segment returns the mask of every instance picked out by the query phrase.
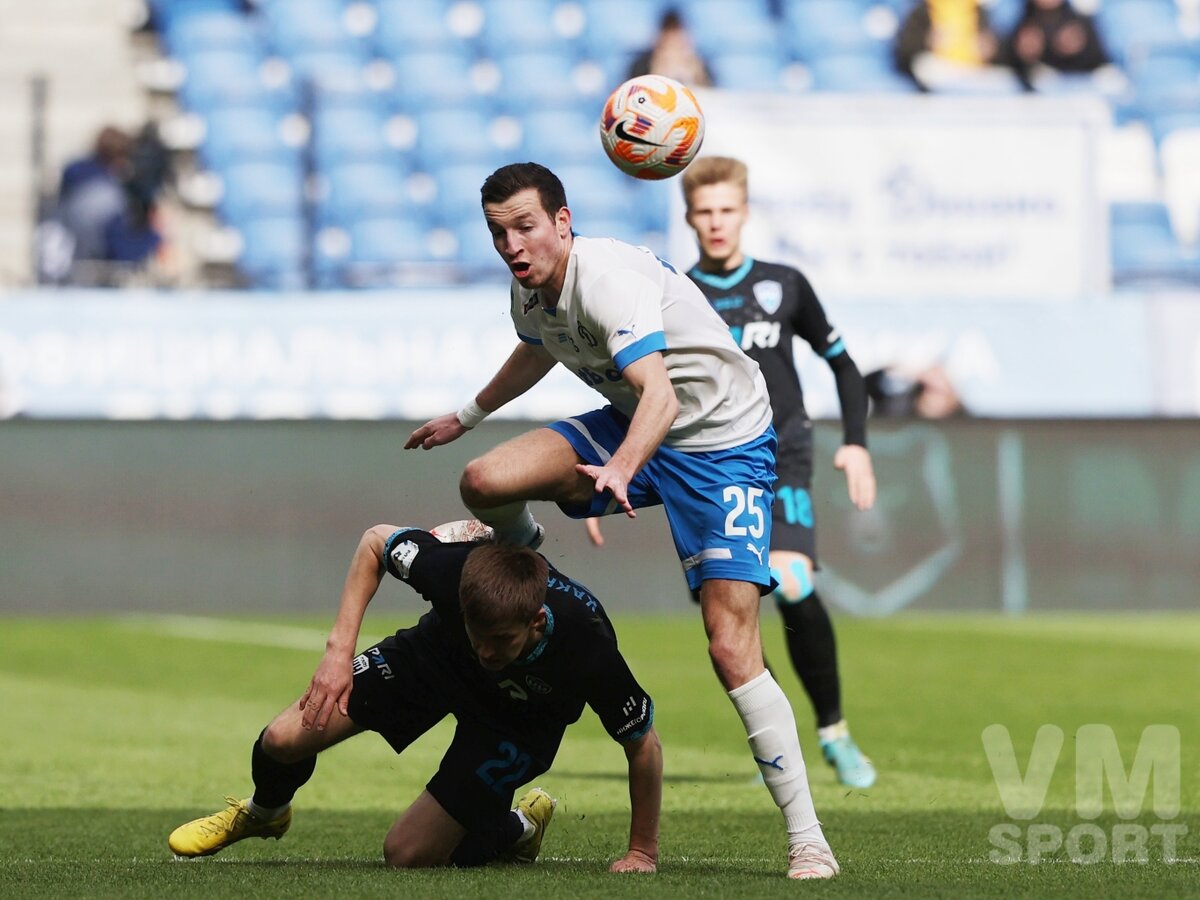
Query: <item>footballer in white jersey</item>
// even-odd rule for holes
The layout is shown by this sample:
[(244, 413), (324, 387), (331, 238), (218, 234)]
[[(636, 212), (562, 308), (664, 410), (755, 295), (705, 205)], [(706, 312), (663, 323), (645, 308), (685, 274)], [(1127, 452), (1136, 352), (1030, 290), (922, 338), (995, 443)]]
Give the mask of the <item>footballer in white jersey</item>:
[(552, 357), (598, 391), (624, 416), (632, 418), (639, 396), (621, 374), (629, 364), (652, 352), (661, 352), (680, 407), (663, 444), (679, 450), (718, 450), (740, 445), (761, 435), (773, 418), (766, 388), (759, 366), (736, 345), (726, 325), (693, 282), (646, 249), (607, 238), (574, 237), (562, 290), (555, 306), (549, 310), (541, 305), (538, 289), (525, 288), (515, 278), (511, 288), (513, 322), (520, 340), (543, 346)]

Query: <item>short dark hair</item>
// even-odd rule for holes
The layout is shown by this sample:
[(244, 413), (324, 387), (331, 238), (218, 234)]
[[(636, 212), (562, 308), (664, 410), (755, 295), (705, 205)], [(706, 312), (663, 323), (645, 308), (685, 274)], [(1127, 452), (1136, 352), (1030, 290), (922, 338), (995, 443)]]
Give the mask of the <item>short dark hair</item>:
[(522, 190), (533, 188), (537, 190), (542, 207), (553, 220), (559, 210), (567, 206), (565, 190), (559, 178), (549, 169), (535, 162), (508, 164), (498, 169), (485, 179), (481, 191), (481, 204), (500, 203), (506, 201)]
[(529, 624), (544, 603), (550, 567), (543, 557), (527, 548), (496, 544), (484, 544), (470, 552), (462, 571), (459, 589), (460, 606), (464, 621), (474, 629), (485, 630), (515, 624)]

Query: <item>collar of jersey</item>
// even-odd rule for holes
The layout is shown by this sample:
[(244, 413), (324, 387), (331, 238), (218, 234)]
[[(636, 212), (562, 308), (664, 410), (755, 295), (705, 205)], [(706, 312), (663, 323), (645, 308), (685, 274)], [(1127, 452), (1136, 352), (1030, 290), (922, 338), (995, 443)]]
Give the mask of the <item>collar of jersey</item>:
[(552, 612), (548, 606), (543, 604), (543, 609), (546, 614), (546, 628), (542, 638), (530, 653), (523, 658), (517, 660), (512, 664), (517, 665), (527, 665), (532, 663), (537, 660), (544, 651), (548, 644), (550, 638), (554, 631), (554, 617)]
[(727, 290), (733, 287), (746, 277), (754, 263), (754, 258), (746, 256), (742, 264), (734, 271), (724, 276), (701, 271), (698, 266), (694, 267), (688, 275), (708, 285), (720, 290)]

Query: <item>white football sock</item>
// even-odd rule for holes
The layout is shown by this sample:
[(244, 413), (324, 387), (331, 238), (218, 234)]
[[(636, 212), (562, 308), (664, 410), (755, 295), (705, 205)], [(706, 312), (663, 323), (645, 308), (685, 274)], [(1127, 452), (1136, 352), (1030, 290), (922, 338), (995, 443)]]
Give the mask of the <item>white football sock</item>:
[(248, 804), (248, 809), (251, 814), (260, 819), (268, 822), (277, 818), (281, 815), (290, 807), (290, 803), (274, 808), (263, 807), (257, 804), (251, 799)]
[(505, 505), (479, 509), (468, 506), (473, 515), (478, 519), (493, 528), (497, 542), (519, 546), (526, 546), (534, 540), (537, 534), (537, 526), (526, 501), (516, 501)]
[(768, 670), (728, 693), (746, 729), (750, 746), (768, 789), (784, 816), (790, 843), (799, 840), (824, 840), (812, 801), (793, 712), (785, 695)]
[(843, 737), (849, 737), (849, 728), (844, 718), (831, 725), (818, 728), (818, 734), (819, 740), (823, 743), (827, 743)]

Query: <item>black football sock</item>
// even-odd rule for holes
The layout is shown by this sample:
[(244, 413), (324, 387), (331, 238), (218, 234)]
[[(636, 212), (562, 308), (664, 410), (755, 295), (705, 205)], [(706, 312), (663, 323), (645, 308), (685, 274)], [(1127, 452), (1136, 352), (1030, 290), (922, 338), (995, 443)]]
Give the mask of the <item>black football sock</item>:
[(814, 591), (801, 601), (778, 604), (783, 619), (788, 650), (798, 676), (815, 710), (818, 728), (834, 724), (842, 719), (840, 692), (840, 680), (837, 663), (836, 643), (831, 620), (818, 594)]
[(259, 806), (266, 808), (278, 808), (288, 805), (297, 791), (311, 778), (316, 766), (316, 755), (295, 763), (284, 763), (276, 761), (267, 754), (262, 745), (262, 736), (265, 732), (265, 728), (255, 743), (252, 752), (252, 777), (255, 788), (252, 800)]
[(451, 854), (451, 864), (460, 868), (476, 867), (488, 864), (501, 852), (514, 845), (524, 832), (524, 825), (514, 810), (502, 816), (498, 829), (494, 829), (469, 833), (460, 843)]

